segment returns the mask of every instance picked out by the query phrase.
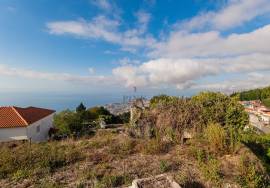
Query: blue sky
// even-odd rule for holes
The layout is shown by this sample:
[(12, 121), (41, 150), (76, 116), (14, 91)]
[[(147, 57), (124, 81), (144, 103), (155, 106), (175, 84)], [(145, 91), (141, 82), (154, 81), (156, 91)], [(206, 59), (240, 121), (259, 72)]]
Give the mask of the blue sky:
[(61, 0), (57, 1), (47, 0), (0, 0), (0, 102), (4, 105), (38, 105), (57, 108), (73, 107), (79, 101), (83, 101), (89, 105), (101, 104), (121, 100), (122, 95), (131, 95), (133, 86), (138, 87), (138, 93), (149, 97), (156, 94), (163, 93), (177, 95), (190, 95), (202, 90), (213, 90), (229, 93), (233, 91), (265, 86), (269, 84), (270, 53), (270, 4), (269, 0), (138, 0)]

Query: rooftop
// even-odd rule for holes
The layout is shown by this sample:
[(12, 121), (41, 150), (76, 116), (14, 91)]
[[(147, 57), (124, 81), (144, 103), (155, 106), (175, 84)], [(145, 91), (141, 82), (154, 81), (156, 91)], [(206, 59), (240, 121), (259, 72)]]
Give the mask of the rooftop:
[(26, 127), (31, 124), (44, 118), (54, 113), (56, 111), (42, 108), (32, 107), (23, 108), (12, 106), (8, 106), (10, 107), (0, 107), (0, 128), (5, 128), (22, 127)]

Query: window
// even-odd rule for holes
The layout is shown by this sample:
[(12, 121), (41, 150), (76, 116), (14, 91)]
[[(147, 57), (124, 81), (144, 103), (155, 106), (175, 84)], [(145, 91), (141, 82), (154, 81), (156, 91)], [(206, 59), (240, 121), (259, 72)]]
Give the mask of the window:
[(39, 133), (40, 131), (40, 126), (39, 124), (36, 128), (36, 132)]

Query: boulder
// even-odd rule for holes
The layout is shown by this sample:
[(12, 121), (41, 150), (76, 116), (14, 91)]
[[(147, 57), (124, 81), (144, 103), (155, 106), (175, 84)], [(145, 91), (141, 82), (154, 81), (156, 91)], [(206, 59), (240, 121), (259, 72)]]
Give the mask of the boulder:
[(132, 185), (128, 188), (181, 188), (179, 184), (174, 181), (171, 177), (165, 174), (163, 174), (153, 177), (141, 179), (135, 179), (132, 183)]

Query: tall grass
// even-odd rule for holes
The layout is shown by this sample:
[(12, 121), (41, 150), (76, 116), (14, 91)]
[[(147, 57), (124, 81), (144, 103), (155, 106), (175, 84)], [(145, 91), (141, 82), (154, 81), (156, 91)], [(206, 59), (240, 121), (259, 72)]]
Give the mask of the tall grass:
[(34, 175), (38, 176), (42, 176), (64, 166), (75, 162), (84, 158), (84, 157), (80, 150), (71, 144), (67, 144), (63, 145), (55, 142), (49, 143), (34, 144), (24, 143), (14, 148), (4, 147), (0, 147), (0, 178), (8, 178), (23, 179)]
[(208, 141), (210, 146), (213, 151), (218, 152), (223, 151), (227, 149), (226, 138), (226, 132), (224, 128), (218, 124), (216, 123), (212, 123), (208, 125), (204, 132), (205, 136)]

